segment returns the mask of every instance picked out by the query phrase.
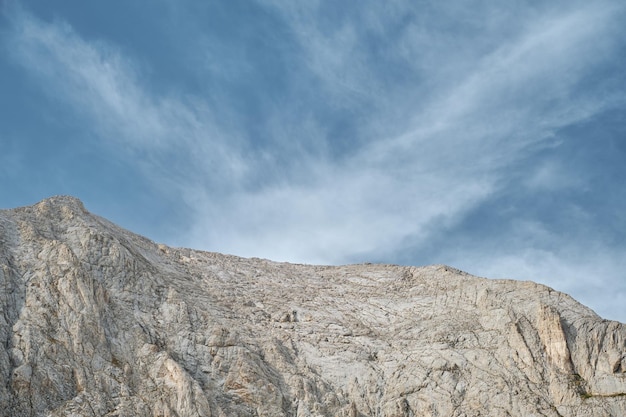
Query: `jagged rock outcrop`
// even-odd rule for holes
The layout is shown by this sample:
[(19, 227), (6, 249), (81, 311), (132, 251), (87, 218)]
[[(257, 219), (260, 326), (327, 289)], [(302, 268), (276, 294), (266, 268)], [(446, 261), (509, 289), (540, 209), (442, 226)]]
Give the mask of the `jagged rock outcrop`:
[(163, 246), (131, 233), (87, 212), (78, 200), (68, 197), (54, 197), (31, 207), (0, 211), (0, 416), (344, 416), (626, 416), (626, 325), (603, 319), (568, 296), (536, 283), (480, 279), (446, 266), (408, 267), (385, 265), (314, 266), (280, 263)]

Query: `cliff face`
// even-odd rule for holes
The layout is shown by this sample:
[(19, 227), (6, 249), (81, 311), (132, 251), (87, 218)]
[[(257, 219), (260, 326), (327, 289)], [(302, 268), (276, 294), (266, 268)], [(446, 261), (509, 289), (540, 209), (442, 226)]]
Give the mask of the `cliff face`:
[(356, 265), (333, 267), (286, 264), (169, 247), (152, 243), (87, 212), (78, 200), (57, 196), (30, 207), (0, 212), (0, 415), (13, 416), (501, 416), (626, 416), (626, 325), (604, 320), (566, 295), (534, 283), (481, 279), (445, 266), (405, 267), (382, 265)]

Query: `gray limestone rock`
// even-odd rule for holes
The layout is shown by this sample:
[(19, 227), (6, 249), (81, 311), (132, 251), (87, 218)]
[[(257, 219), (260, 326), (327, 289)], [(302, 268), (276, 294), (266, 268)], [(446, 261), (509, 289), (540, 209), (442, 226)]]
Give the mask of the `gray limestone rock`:
[(626, 416), (626, 324), (604, 320), (568, 296), (536, 283), (478, 278), (446, 266), (404, 267), (389, 265), (353, 265), (334, 267), (289, 264), (160, 246), (87, 212), (79, 201), (70, 197), (53, 197), (31, 207), (0, 211), (0, 416), (298, 416), (466, 416)]

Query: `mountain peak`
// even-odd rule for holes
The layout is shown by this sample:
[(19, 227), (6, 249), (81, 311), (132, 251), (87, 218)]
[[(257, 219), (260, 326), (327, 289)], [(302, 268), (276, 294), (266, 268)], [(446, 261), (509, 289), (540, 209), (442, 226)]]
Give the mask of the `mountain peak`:
[(533, 283), (479, 278), (447, 266), (411, 267), (366, 264), (331, 267), (277, 263), (157, 245), (87, 213), (78, 198), (57, 195), (28, 208), (0, 212), (0, 376), (0, 409), (13, 416), (73, 415), (284, 416), (338, 415), (346, 417), (438, 415), (542, 415), (549, 416), (626, 415), (626, 325), (602, 319), (567, 295)]
[(65, 207), (70, 208), (74, 210), (83, 212), (86, 211), (83, 202), (78, 198), (73, 196), (67, 195), (56, 195), (44, 199), (34, 205), (36, 207), (51, 207), (60, 208)]

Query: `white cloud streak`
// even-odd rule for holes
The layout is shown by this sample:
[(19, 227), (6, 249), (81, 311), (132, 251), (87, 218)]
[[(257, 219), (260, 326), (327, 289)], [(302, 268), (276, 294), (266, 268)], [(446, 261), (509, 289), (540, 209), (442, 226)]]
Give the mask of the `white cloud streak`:
[[(211, 234), (196, 237), (198, 242), (216, 242), (209, 246), (232, 252), (288, 260), (323, 262), (342, 262), (356, 255), (384, 251), (390, 253), (407, 237), (428, 238), (428, 233), (441, 230), (431, 224), (450, 224), (494, 193), (506, 177), (506, 166), (530, 155), (533, 145), (551, 139), (554, 131), (571, 123), (583, 120), (604, 109), (607, 104), (605, 98), (577, 97), (573, 94), (576, 84), (588, 69), (587, 55), (595, 53), (610, 19), (610, 10), (575, 10), (567, 14), (550, 16), (528, 25), (518, 36), (477, 59), (475, 70), (439, 90), (437, 95), (420, 98), (422, 114), (416, 114), (402, 135), (376, 138), (338, 166), (329, 166), (321, 160), (311, 173), (312, 179), (303, 185), (293, 184), (281, 185), (255, 193), (236, 194), (218, 211), (227, 215), (217, 223), (211, 215), (202, 230), (211, 230)], [(336, 37), (320, 40), (324, 35), (301, 17), (311, 12), (308, 5), (306, 11), (287, 10), (287, 19), (295, 25), (293, 32), (301, 36), (314, 70), (331, 91), (337, 84), (336, 71), (346, 63), (338, 63), (338, 57), (349, 57), (360, 54), (352, 42), (334, 41)], [(358, 81), (368, 68), (358, 68), (358, 62), (350, 61), (355, 67), (357, 85), (368, 84), (370, 80)], [(389, 121), (384, 115), (363, 126), (363, 132), (374, 125), (383, 125)], [(342, 94), (350, 95), (360, 87), (349, 87)], [(340, 33), (357, 31), (342, 26)], [(372, 130), (381, 131), (384, 127), (377, 126)], [(215, 206), (208, 202), (200, 207)]]
[[(194, 98), (155, 95), (150, 93), (147, 84), (141, 82), (141, 68), (114, 46), (101, 41), (86, 42), (65, 22), (46, 23), (24, 13), (15, 16), (15, 29), (8, 43), (17, 61), (37, 77), (50, 95), (72, 106), (78, 116), (78, 124), (86, 119), (97, 133), (100, 139), (116, 150), (117, 155), (125, 154), (146, 167), (146, 175), (156, 175), (160, 181), (185, 183), (198, 174), (209, 183), (218, 184), (221, 176), (236, 180), (245, 175), (246, 167), (239, 154), (238, 137), (232, 132), (226, 137), (205, 101)], [(185, 161), (181, 166), (171, 163), (173, 154)]]

